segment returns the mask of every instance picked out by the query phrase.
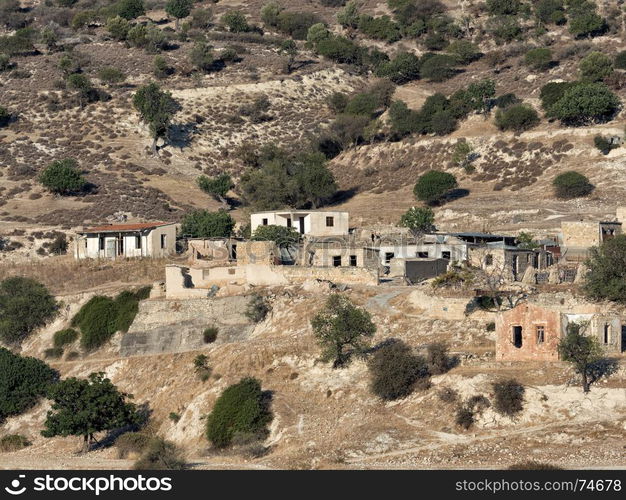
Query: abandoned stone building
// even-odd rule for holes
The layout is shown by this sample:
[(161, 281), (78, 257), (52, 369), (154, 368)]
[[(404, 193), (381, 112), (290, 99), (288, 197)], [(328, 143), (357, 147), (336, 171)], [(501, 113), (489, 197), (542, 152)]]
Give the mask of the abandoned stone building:
[(566, 334), (568, 323), (577, 323), (583, 325), (585, 334), (595, 336), (608, 355), (620, 355), (624, 344), (624, 328), (622, 324), (622, 318), (619, 313), (606, 311), (598, 304), (585, 303), (544, 305), (526, 301), (509, 310), (498, 314), (496, 320), (496, 361), (555, 361), (559, 360), (558, 347), (560, 339)]
[(160, 258), (175, 254), (176, 248), (176, 224), (163, 222), (150, 222), (146, 223), (110, 224), (76, 230), (77, 236), (75, 240), (74, 255), (76, 259), (92, 258), (96, 259), (101, 258), (113, 259), (118, 258), (134, 258), (143, 257)]
[(265, 211), (251, 214), (251, 228), (252, 234), (259, 226), (268, 225), (276, 225), (286, 227), (292, 227), (302, 235), (321, 236), (337, 236), (349, 234), (349, 216), (348, 212), (327, 211), (315, 210), (305, 210), (285, 209), (287, 210)]
[(590, 248), (601, 244), (605, 241), (614, 237), (622, 233), (622, 223), (617, 221), (608, 221), (604, 222), (592, 221), (564, 221), (561, 223), (562, 239), (562, 254), (566, 261), (575, 262), (582, 262), (588, 257)]

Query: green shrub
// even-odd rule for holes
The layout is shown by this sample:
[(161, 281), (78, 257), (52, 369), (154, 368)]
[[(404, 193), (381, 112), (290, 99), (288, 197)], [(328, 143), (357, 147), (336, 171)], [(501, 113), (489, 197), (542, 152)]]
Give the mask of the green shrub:
[(550, 68), (553, 62), (552, 57), (552, 51), (548, 48), (534, 48), (527, 51), (524, 58), (525, 64), (533, 69), (538, 70), (546, 70)]
[(219, 332), (219, 328), (212, 326), (214, 327), (208, 327), (204, 330), (203, 335), (203, 340), (205, 344), (215, 342), (217, 338)]
[(118, 15), (123, 18), (127, 20), (134, 19), (145, 14), (145, 8), (142, 0), (118, 0), (115, 7)]
[(229, 11), (222, 15), (220, 21), (228, 28), (230, 32), (239, 33), (247, 32), (251, 31), (251, 26), (249, 25), (245, 16), (242, 12), (238, 11)]
[(494, 332), (496, 328), (495, 322), (488, 322), (486, 326), (486, 331), (490, 332)]
[(53, 348), (49, 348), (44, 351), (44, 358), (47, 359), (57, 359), (61, 358), (65, 350), (61, 347), (51, 347)]
[(620, 147), (616, 144), (613, 144), (611, 141), (600, 135), (596, 135), (594, 138), (594, 143), (595, 147), (605, 155), (607, 155), (611, 150)]
[(177, 423), (180, 421), (181, 417), (179, 413), (175, 412), (170, 412), (170, 413), (168, 416), (168, 417), (172, 422)]
[(409, 395), (413, 392), (417, 378), (424, 378), (430, 375), (424, 358), (412, 354), (410, 347), (401, 341), (397, 341), (378, 348), (368, 363), (370, 375), (370, 388), (372, 393), (386, 401), (395, 400)]
[(373, 17), (369, 15), (363, 15), (359, 18), (358, 29), (367, 36), (379, 40), (384, 40), (390, 43), (392, 43), (401, 39), (401, 34), (398, 26), (390, 17), (385, 15), (378, 17)]
[(263, 321), (267, 315), (271, 310), (271, 306), (265, 297), (257, 294), (253, 294), (251, 299), (246, 308), (245, 314), (247, 318), (256, 323)]
[(486, 5), (488, 13), (493, 16), (500, 15), (515, 15), (519, 13), (522, 5), (520, 0), (486, 0)]
[(549, 115), (556, 118), (569, 125), (585, 125), (585, 124), (602, 122), (610, 120), (620, 107), (620, 99), (614, 94), (602, 83), (584, 83), (580, 82), (566, 89), (561, 98), (556, 101), (548, 110)]
[(103, 345), (117, 330), (117, 305), (115, 301), (109, 297), (99, 296), (95, 296), (86, 303), (79, 311), (72, 321), (72, 326), (78, 326), (81, 331), (81, 347), (87, 350), (95, 349)]
[(212, 46), (203, 41), (201, 41), (194, 44), (189, 54), (189, 59), (192, 65), (198, 69), (207, 72), (212, 69), (215, 60)]
[(197, 210), (186, 214), (183, 218), (181, 231), (183, 235), (196, 238), (226, 237), (230, 236), (235, 225), (235, 222), (228, 212), (222, 210), (215, 212), (210, 212), (206, 210)]
[(577, 15), (570, 19), (569, 24), (569, 32), (577, 38), (581, 38), (598, 36), (603, 34), (607, 31), (608, 26), (604, 18), (593, 12), (585, 12)]
[(455, 68), (456, 62), (455, 58), (451, 56), (443, 54), (439, 54), (431, 55), (427, 54), (422, 57), (421, 62), (420, 70), (419, 74), (422, 79), (426, 79), (435, 82), (441, 82), (453, 77), (457, 73), (457, 69)]
[(458, 358), (449, 356), (447, 345), (441, 342), (435, 342), (429, 344), (427, 347), (427, 355), (426, 360), (429, 372), (434, 375), (439, 375), (447, 372), (458, 364)]
[(108, 85), (114, 85), (119, 84), (125, 81), (126, 75), (122, 71), (117, 68), (113, 67), (104, 67), (98, 70), (98, 78), (104, 83)]
[(565, 15), (564, 3), (563, 0), (538, 0), (534, 6), (535, 14), (540, 21), (545, 24), (552, 24), (561, 25), (566, 23), (567, 19)]
[(9, 434), (1, 437), (0, 440), (0, 452), (4, 453), (18, 451), (33, 444), (24, 436), (17, 434)]
[(125, 41), (131, 28), (131, 24), (127, 20), (120, 16), (116, 16), (108, 19), (106, 26), (107, 30), (115, 40), (121, 41)]
[(489, 20), (487, 24), (488, 29), (495, 38), (497, 42), (504, 43), (509, 43), (515, 40), (521, 40), (523, 37), (523, 31), (516, 16), (499, 16)]
[[(588, 272), (585, 276), (584, 289), (585, 295), (594, 300), (608, 300), (620, 303), (626, 302), (626, 284), (625, 273), (626, 267), (622, 264), (626, 259), (626, 235), (620, 234), (612, 238), (605, 240), (600, 246), (591, 248), (587, 264)], [(595, 337), (583, 335), (579, 328), (574, 332), (579, 339), (572, 335), (572, 342), (567, 342), (562, 346), (565, 356), (561, 356), (561, 359), (567, 358), (576, 364), (576, 356), (582, 365), (576, 367), (578, 373), (582, 374), (589, 371), (589, 366), (584, 366), (585, 361), (589, 362), (588, 365), (592, 365), (598, 361), (597, 359), (590, 359), (589, 352), (585, 353), (587, 349), (592, 348), (591, 353), (596, 352)], [(586, 373), (587, 384), (598, 378), (600, 374)], [(575, 357), (573, 351), (577, 345), (579, 349)], [(563, 337), (564, 341), (568, 340), (569, 336)], [(602, 354), (601, 350), (594, 354)]]
[(133, 470), (183, 470), (187, 468), (187, 464), (182, 453), (174, 443), (165, 440), (159, 437), (152, 437), (149, 441), (144, 449), (140, 458), (134, 463)]
[(470, 428), (474, 423), (475, 419), (474, 418), (474, 411), (466, 406), (459, 406), (456, 413), (455, 421), (457, 425), (466, 430)]
[(244, 378), (239, 382), (226, 388), (216, 401), (212, 411), (207, 418), (206, 433), (208, 439), (216, 448), (224, 448), (230, 445), (234, 438), (242, 435), (253, 439), (260, 440), (266, 437), (268, 433), (267, 426), (272, 420), (272, 415), (269, 409), (269, 402), (267, 397), (262, 391), (260, 382), (253, 378)]
[(114, 444), (117, 449), (118, 458), (123, 459), (127, 458), (132, 454), (141, 454), (146, 448), (151, 438), (146, 432), (126, 432), (116, 439)]
[(466, 40), (455, 40), (446, 48), (446, 52), (455, 57), (457, 62), (462, 65), (466, 65), (480, 58), (482, 54), (476, 45)]
[(295, 245), (300, 241), (301, 235), (293, 227), (289, 227), (274, 225), (262, 225), (257, 227), (252, 235), (251, 239), (257, 241), (273, 241), (278, 247), (290, 247)]
[(195, 357), (193, 362), (194, 366), (194, 370), (199, 379), (203, 382), (206, 382), (209, 378), (211, 374), (212, 370), (208, 364), (208, 358), (205, 354), (200, 354)]
[(420, 76), (420, 60), (414, 53), (402, 52), (395, 56), (392, 60), (382, 64), (376, 69), (376, 76), (383, 77), (389, 78), (393, 82), (400, 85), (419, 78)]
[(45, 187), (56, 194), (67, 195), (83, 191), (87, 184), (87, 182), (78, 168), (78, 163), (73, 159), (56, 160), (43, 170), (39, 177), (39, 182)]
[(595, 51), (589, 53), (580, 61), (579, 66), (580, 79), (585, 82), (595, 82), (602, 81), (613, 73), (613, 63), (610, 57), (600, 52)]
[(318, 54), (338, 63), (355, 64), (360, 64), (363, 60), (363, 51), (356, 43), (342, 36), (330, 36), (319, 41), (315, 47)]
[(311, 26), (318, 24), (322, 21), (317, 14), (310, 12), (298, 12), (282, 11), (277, 15), (275, 27), (280, 31), (288, 35), (292, 38), (298, 40), (306, 40), (308, 31)]
[(58, 380), (58, 373), (42, 361), (32, 357), (24, 357), (14, 354), (7, 349), (0, 347), (0, 392), (0, 424), (9, 416), (21, 414), (36, 404), (40, 397), (45, 395), (48, 387)]
[(77, 331), (72, 328), (67, 328), (54, 333), (53, 337), (54, 347), (63, 347), (74, 342), (78, 339), (79, 335)]
[(542, 104), (542, 108), (547, 111), (558, 101), (562, 98), (566, 91), (577, 84), (574, 82), (550, 82), (542, 87), (540, 91), (540, 99)]
[(43, 285), (30, 278), (12, 277), (0, 282), (0, 340), (7, 343), (19, 343), (37, 328), (42, 326), (55, 316), (58, 307), (54, 298)]
[(494, 396), (494, 408), (501, 414), (509, 416), (514, 416), (523, 410), (525, 389), (520, 383), (513, 379), (497, 382), (493, 384)]
[(536, 126), (540, 120), (538, 114), (530, 105), (520, 104), (516, 104), (502, 110), (500, 109), (496, 111), (495, 118), (495, 125), (501, 130), (512, 130), (516, 132), (522, 132), (530, 129)]
[(127, 332), (138, 311), (138, 302), (148, 297), (151, 287), (144, 287), (134, 292), (128, 291), (123, 291), (114, 299), (102, 296), (95, 296), (85, 303), (72, 319), (71, 323), (72, 327), (79, 327), (81, 331), (81, 345), (84, 349), (91, 350), (100, 347), (117, 331)]
[(441, 200), (442, 198), (458, 185), (455, 177), (451, 174), (440, 171), (432, 170), (420, 176), (414, 188), (414, 193), (418, 199), (429, 204), (434, 204)]
[[(626, 51), (621, 51), (615, 56), (614, 63), (615, 68), (622, 69), (626, 69)], [(1, 62), (0, 64), (0, 72), (1, 70)]]
[(0, 107), (0, 127), (4, 127), (4, 126), (8, 125), (11, 120), (12, 116), (10, 112), (5, 108), (1, 106)]
[(502, 95), (495, 99), (494, 103), (497, 108), (503, 109), (515, 104), (518, 104), (522, 102), (514, 93), (508, 93)]

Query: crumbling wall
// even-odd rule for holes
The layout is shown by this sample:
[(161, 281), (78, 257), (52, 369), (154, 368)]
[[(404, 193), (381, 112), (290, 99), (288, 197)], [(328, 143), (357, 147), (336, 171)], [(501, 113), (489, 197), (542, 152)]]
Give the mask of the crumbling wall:
[[(429, 292), (425, 289), (420, 289), (413, 290), (408, 296), (408, 301), (414, 307), (422, 310), (424, 315), (434, 319), (453, 320), (465, 320), (467, 308), (474, 298), (472, 294), (468, 294), (456, 296), (444, 296)], [(478, 318), (482, 314), (487, 320), (494, 314), (487, 311), (476, 311), (472, 317)]]
[(245, 340), (252, 330), (254, 326), (244, 314), (249, 300), (245, 295), (228, 297), (179, 300), (146, 300), (140, 302), (138, 313), (128, 332), (121, 338), (120, 355), (127, 356), (168, 352), (183, 352), (204, 347), (203, 332), (207, 327), (216, 326), (219, 330), (216, 343), (220, 343)]

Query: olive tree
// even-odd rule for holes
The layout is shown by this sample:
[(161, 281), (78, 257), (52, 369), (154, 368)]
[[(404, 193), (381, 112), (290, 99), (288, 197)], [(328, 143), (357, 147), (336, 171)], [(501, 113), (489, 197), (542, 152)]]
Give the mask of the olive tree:
[(156, 155), (157, 149), (156, 150), (157, 141), (160, 137), (164, 137), (168, 129), (173, 116), (179, 108), (178, 102), (173, 98), (169, 92), (162, 91), (156, 83), (152, 82), (138, 90), (133, 97), (133, 105), (140, 115), (141, 120), (148, 125), (153, 139), (151, 147), (152, 152)]

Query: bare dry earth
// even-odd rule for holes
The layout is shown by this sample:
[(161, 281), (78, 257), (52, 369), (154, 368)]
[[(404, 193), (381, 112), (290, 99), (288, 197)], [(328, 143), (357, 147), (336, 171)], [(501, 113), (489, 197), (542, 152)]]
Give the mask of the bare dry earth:
[[(462, 364), (447, 374), (433, 377), (433, 387), (396, 402), (384, 403), (369, 394), (367, 366), (361, 361), (354, 361), (348, 369), (337, 370), (317, 361), (318, 351), (308, 321), (321, 306), (328, 292), (289, 287), (273, 290), (273, 313), (255, 328), (250, 340), (213, 346), (200, 351), (208, 355), (214, 375), (204, 384), (196, 378), (192, 361), (199, 351), (118, 359), (115, 343), (83, 360), (52, 363), (65, 376), (84, 376), (101, 369), (123, 390), (133, 393), (137, 403), (148, 402), (159, 433), (183, 446), (195, 468), (453, 468), (474, 467), (501, 468), (528, 458), (571, 467), (626, 467), (626, 375), (623, 363), (619, 374), (596, 385), (588, 396), (572, 384), (572, 373), (565, 364), (531, 363), (493, 363), (493, 335), (484, 329), (489, 316), (473, 316), (461, 322), (428, 319), (406, 304), (407, 288), (350, 290), (350, 298), (370, 309), (378, 328), (373, 344), (389, 338), (401, 338), (417, 349), (435, 340), (446, 340), (462, 358)], [(203, 435), (203, 417), (209, 413), (217, 395), (226, 387), (248, 374), (260, 378), (264, 388), (273, 391), (271, 436), (265, 441), (271, 452), (263, 458), (253, 458), (245, 448), (221, 454), (211, 451)], [(1, 468), (128, 468), (132, 462), (118, 459), (114, 448), (101, 449), (84, 456), (75, 455), (79, 439), (44, 439), (39, 434), (47, 407), (42, 405), (27, 414), (7, 421), (2, 432), (21, 432), (35, 441), (31, 448), (0, 456)], [(444, 386), (457, 390), (462, 400), (478, 394), (491, 397), (491, 382), (513, 375), (527, 386), (524, 412), (514, 419), (500, 416), (492, 408), (486, 409), (469, 432), (460, 430), (454, 423), (455, 404), (441, 402), (438, 393)], [(50, 345), (52, 332), (60, 328), (89, 295), (67, 297), (70, 309), (25, 347), (25, 353), (40, 355)], [(176, 424), (168, 418), (170, 411), (182, 415)]]

